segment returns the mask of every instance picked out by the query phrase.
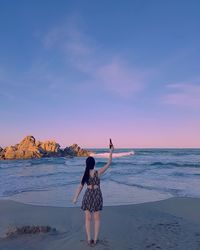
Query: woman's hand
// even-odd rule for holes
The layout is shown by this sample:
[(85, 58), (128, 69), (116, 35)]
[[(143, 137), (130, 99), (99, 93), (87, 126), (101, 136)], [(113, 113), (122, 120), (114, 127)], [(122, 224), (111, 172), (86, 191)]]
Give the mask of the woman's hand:
[(73, 203), (76, 204), (78, 198), (80, 193), (81, 193), (81, 192), (83, 188), (83, 186), (80, 182), (80, 184), (77, 188), (76, 192), (72, 200)]
[(77, 200), (77, 198), (73, 198), (72, 202), (75, 204), (76, 204)]
[(110, 149), (110, 153), (113, 153), (114, 149), (114, 148), (113, 144)]
[(109, 150), (110, 154), (109, 155), (108, 163), (107, 163), (102, 167), (98, 170), (98, 174), (101, 175), (108, 169), (112, 161), (112, 155), (114, 148), (114, 147), (111, 140), (110, 139)]
[(110, 153), (112, 153), (114, 149), (114, 146), (110, 138), (109, 150), (110, 148)]

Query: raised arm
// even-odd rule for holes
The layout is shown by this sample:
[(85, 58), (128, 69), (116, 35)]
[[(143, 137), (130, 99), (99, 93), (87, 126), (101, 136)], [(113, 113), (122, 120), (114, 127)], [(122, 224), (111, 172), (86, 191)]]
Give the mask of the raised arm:
[(108, 164), (106, 164), (101, 168), (98, 170), (98, 174), (99, 176), (103, 174), (109, 167), (112, 162), (112, 154), (114, 149), (113, 144), (110, 150), (109, 159), (107, 163)]

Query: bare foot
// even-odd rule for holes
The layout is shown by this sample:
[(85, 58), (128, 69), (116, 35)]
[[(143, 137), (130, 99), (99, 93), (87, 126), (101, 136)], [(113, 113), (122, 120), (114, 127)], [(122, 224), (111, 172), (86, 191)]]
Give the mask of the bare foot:
[(92, 246), (92, 245), (94, 241), (92, 240), (87, 240), (88, 245), (91, 246)]
[(98, 238), (97, 240), (94, 240), (94, 245), (95, 245), (99, 242)]

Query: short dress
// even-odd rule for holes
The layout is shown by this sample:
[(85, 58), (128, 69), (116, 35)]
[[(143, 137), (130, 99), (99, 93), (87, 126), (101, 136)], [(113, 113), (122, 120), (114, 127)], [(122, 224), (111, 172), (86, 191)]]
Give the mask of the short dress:
[(93, 189), (87, 188), (86, 190), (82, 200), (82, 204), (81, 209), (84, 210), (88, 210), (91, 212), (95, 212), (101, 210), (102, 210), (103, 206), (103, 200), (102, 193), (100, 187), (100, 179), (98, 175), (98, 171), (96, 169), (92, 178), (90, 175), (87, 185), (96, 185), (99, 187), (97, 188), (91, 188)]

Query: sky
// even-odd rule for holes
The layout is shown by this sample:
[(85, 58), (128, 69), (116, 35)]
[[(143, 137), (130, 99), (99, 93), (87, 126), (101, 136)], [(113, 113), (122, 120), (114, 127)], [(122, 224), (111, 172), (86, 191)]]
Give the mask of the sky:
[(76, 143), (84, 148), (107, 147), (111, 137), (116, 148), (193, 147), (200, 147), (200, 1), (170, 0), (166, 1), (154, 0), (128, 0), (124, 1), (106, 0), (97, 1), (91, 0), (78, 1), (56, 0), (41, 1), (37, 0), (0, 0), (0, 147), (17, 144), (27, 135), (32, 135), (38, 140), (55, 140), (63, 147)]

